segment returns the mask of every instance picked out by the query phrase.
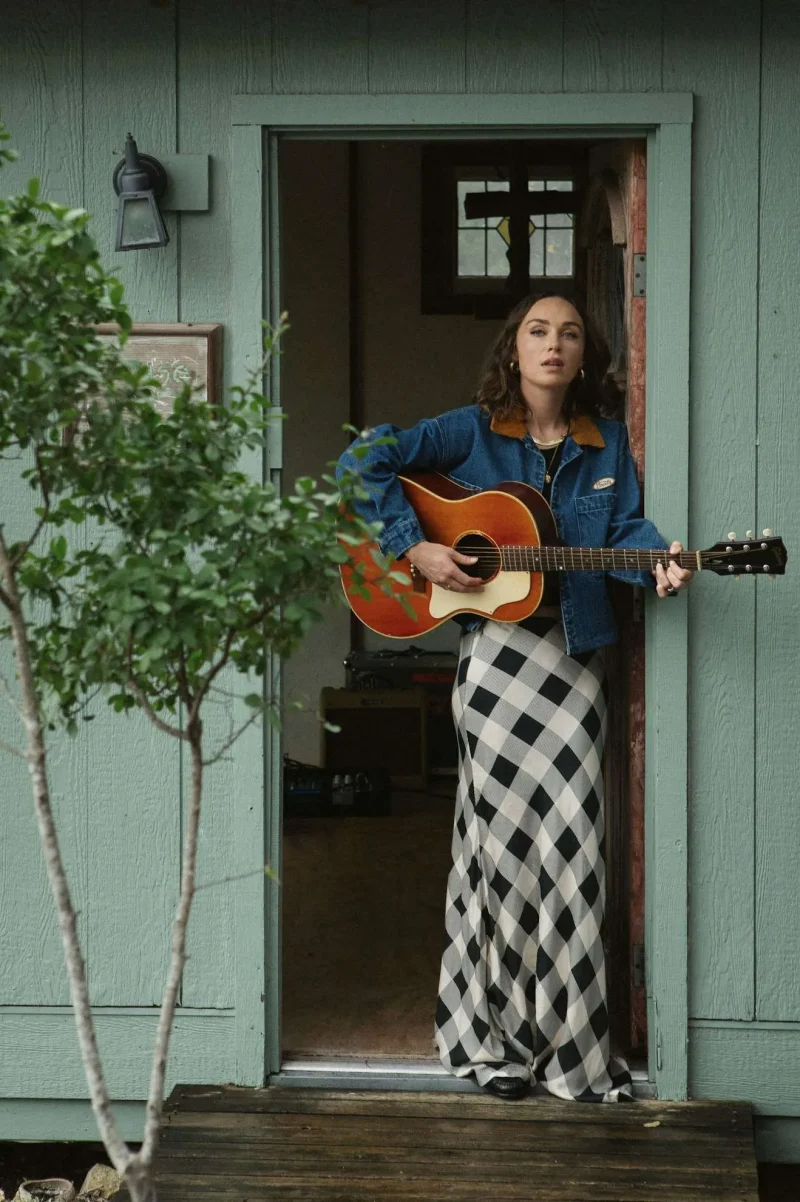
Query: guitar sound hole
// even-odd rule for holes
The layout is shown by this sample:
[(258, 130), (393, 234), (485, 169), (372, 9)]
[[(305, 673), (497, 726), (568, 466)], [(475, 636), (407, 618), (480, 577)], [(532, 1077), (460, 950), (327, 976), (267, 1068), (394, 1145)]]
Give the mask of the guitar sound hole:
[(498, 549), (487, 537), (474, 533), (470, 533), (463, 536), (455, 545), (455, 549), (465, 555), (477, 555), (478, 559), (475, 564), (467, 565), (459, 565), (462, 571), (469, 576), (477, 577), (485, 581), (492, 579), (500, 569), (500, 553)]

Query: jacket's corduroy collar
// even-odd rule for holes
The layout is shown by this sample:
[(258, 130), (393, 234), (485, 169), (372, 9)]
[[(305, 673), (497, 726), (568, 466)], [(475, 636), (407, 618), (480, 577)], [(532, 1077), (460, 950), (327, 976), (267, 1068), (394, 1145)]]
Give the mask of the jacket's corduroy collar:
[[(590, 446), (601, 448), (605, 447), (605, 441), (596, 423), (588, 415), (582, 415), (571, 420), (569, 432), (574, 441), (581, 446)], [(490, 429), (494, 432), (510, 437), (524, 438), (527, 432), (524, 410), (519, 408), (506, 418), (500, 418), (497, 414), (493, 414), (490, 424)]]

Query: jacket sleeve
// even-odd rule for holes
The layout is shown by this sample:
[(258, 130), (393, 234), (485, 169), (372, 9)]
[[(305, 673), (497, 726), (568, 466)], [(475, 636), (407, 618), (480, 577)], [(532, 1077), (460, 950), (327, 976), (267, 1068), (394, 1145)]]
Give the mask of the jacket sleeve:
[[(614, 548), (628, 547), (646, 549), (651, 548), (668, 549), (669, 545), (653, 523), (641, 516), (641, 496), (632, 455), (630, 451), (626, 427), (621, 423), (620, 443), (618, 455), (616, 501), (609, 528), (609, 547)], [(655, 589), (657, 582), (649, 570), (639, 571), (615, 570), (607, 574), (629, 583)]]
[[(409, 547), (426, 538), (413, 508), (407, 500), (396, 474), (403, 470), (446, 470), (450, 463), (445, 423), (438, 418), (425, 418), (406, 430), (387, 423), (376, 426), (355, 440), (339, 458), (336, 470), (337, 480), (348, 469), (362, 473), (364, 487), (371, 498), (356, 502), (355, 507), (361, 516), (371, 522), (380, 521), (384, 525), (378, 542), (382, 552), (400, 557)], [(395, 441), (382, 445), (373, 445), (376, 439), (388, 436)], [(356, 446), (367, 447), (363, 456), (353, 455)]]

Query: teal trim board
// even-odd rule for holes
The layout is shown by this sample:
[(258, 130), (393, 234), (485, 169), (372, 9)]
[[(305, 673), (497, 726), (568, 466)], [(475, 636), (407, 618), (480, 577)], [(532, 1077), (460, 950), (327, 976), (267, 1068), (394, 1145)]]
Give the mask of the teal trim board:
[[(233, 125), (261, 125), (275, 133), (285, 132), (295, 135), (306, 128), (317, 136), (328, 136), (336, 128), (371, 129), (378, 137), (397, 128), (408, 128), (413, 137), (423, 130), (456, 132), (462, 126), (508, 131), (520, 126), (527, 136), (538, 136), (532, 127), (578, 127), (593, 134), (601, 127), (623, 127), (640, 130), (672, 124), (690, 125), (693, 118), (693, 93), (624, 93), (600, 92), (596, 93), (466, 94), (406, 95), (236, 95), (232, 102)], [(618, 136), (613, 129), (607, 136)]]
[[(0, 1031), (3, 1053), (0, 1057), (0, 1097), (77, 1099), (89, 1096), (71, 1007), (36, 1008), (18, 1007), (0, 1008)], [(148, 1097), (159, 1011), (157, 1007), (131, 1008), (109, 1011), (94, 1009), (94, 1023), (110, 1096), (131, 1099)], [(235, 1063), (235, 1020), (231, 1011), (178, 1011), (175, 1018), (168, 1057), (165, 1096), (175, 1085), (190, 1080), (198, 1084), (232, 1080)]]
[[(60, 1100), (40, 1099), (0, 1098), (0, 1141), (37, 1142), (74, 1141), (94, 1143), (100, 1142), (96, 1118), (88, 1101), (77, 1099)], [(143, 1136), (147, 1105), (140, 1101), (116, 1101), (112, 1102), (113, 1114), (122, 1138), (129, 1142), (140, 1142)]]
[[(266, 931), (267, 879), (263, 871), (268, 859), (265, 841), (264, 768), (266, 736), (264, 725), (252, 724), (233, 746), (234, 863), (238, 866), (234, 905), (236, 1065), (233, 1083), (256, 1086), (264, 1085), (266, 1047), (264, 957), (267, 948)], [(232, 345), (232, 379), (242, 383), (259, 364), (262, 356), (263, 281), (265, 277), (263, 225), (264, 192), (261, 130), (257, 127), (236, 127), (232, 134), (231, 167), (233, 280), (231, 325)], [(264, 476), (263, 455), (251, 453), (241, 468), (260, 482)], [(234, 705), (235, 728), (245, 724), (250, 712), (241, 700)], [(252, 682), (240, 681), (233, 687), (240, 696), (253, 690)]]
[[(687, 540), (692, 93), (643, 93), (368, 95), (250, 95), (233, 97), (233, 275), (235, 358), (240, 369), (258, 353), (257, 321), (273, 317), (279, 293), (277, 202), (277, 148), (284, 137), (348, 138), (493, 136), (618, 138), (634, 134), (648, 138), (648, 251), (646, 512), (671, 537)], [(681, 1100), (687, 1098), (687, 609), (683, 598), (673, 604), (648, 598), (646, 613), (646, 924), (650, 1078), (662, 1099)], [(238, 1082), (257, 1084), (280, 1065), (280, 900), (269, 893), (270, 884), (243, 888), (237, 920), (237, 1047), (241, 1055)], [(246, 862), (248, 839), (257, 833), (260, 846), (278, 858), (281, 804), (275, 747), (249, 739), (234, 748), (238, 777), (246, 784), (246, 798), (237, 798), (240, 825), (237, 863)], [(259, 1003), (255, 997), (251, 954), (262, 921), (269, 978)], [(256, 792), (255, 755), (264, 772), (266, 814), (262, 824), (251, 812)], [(279, 470), (276, 454), (270, 454), (270, 465)]]
[[(660, 1097), (681, 1100), (687, 1097), (688, 952), (687, 816), (688, 648), (686, 604), (662, 603), (653, 593), (646, 598), (646, 698), (645, 837), (646, 924), (649, 1063)], [(646, 436), (645, 509), (662, 531), (688, 545), (689, 317), (691, 170), (691, 126), (670, 125), (648, 138), (648, 254), (649, 276), (646, 345)]]
[[(277, 876), (268, 879), (266, 885), (267, 922), (266, 967), (266, 997), (267, 1013), (273, 1020), (266, 1025), (266, 1074), (277, 1073), (280, 1069), (282, 1040), (281, 1033), (281, 994), (280, 990), (282, 954), (281, 898), (282, 862), (282, 801), (281, 786), (282, 738), (279, 730), (269, 725), (265, 738), (264, 797), (272, 800), (267, 808), (266, 827), (266, 858)], [(268, 186), (264, 216), (265, 258), (264, 298), (266, 319), (273, 326), (277, 324), (281, 310), (280, 301), (278, 138), (270, 135), (265, 145)], [(265, 476), (279, 490), (281, 479), (283, 435), (280, 389), (280, 355), (273, 355), (269, 362), (268, 393), (276, 418), (270, 425), (265, 456)], [(269, 698), (274, 705), (281, 703), (282, 665), (279, 655), (271, 655), (268, 664)]]
[(795, 1022), (749, 1022), (691, 1019), (689, 1023), (690, 1089), (692, 1098), (741, 1100), (750, 1102), (756, 1116), (800, 1119), (800, 1090), (797, 1078), (797, 1043), (800, 1025)]

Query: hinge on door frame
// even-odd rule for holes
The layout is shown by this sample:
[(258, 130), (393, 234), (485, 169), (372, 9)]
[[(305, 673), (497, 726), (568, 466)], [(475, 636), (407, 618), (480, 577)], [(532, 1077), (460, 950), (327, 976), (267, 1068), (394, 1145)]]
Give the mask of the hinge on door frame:
[(646, 297), (646, 254), (633, 254), (633, 280), (632, 295), (635, 297)]
[(283, 410), (278, 406), (272, 406), (268, 412), (268, 423), (266, 431), (266, 458), (265, 469), (267, 482), (272, 481), (272, 473), (281, 471), (283, 463)]
[(645, 950), (643, 944), (639, 943), (633, 945), (632, 952), (632, 983), (634, 988), (641, 988), (645, 986)]
[(640, 585), (632, 585), (632, 622), (639, 623), (644, 620), (644, 587)]

